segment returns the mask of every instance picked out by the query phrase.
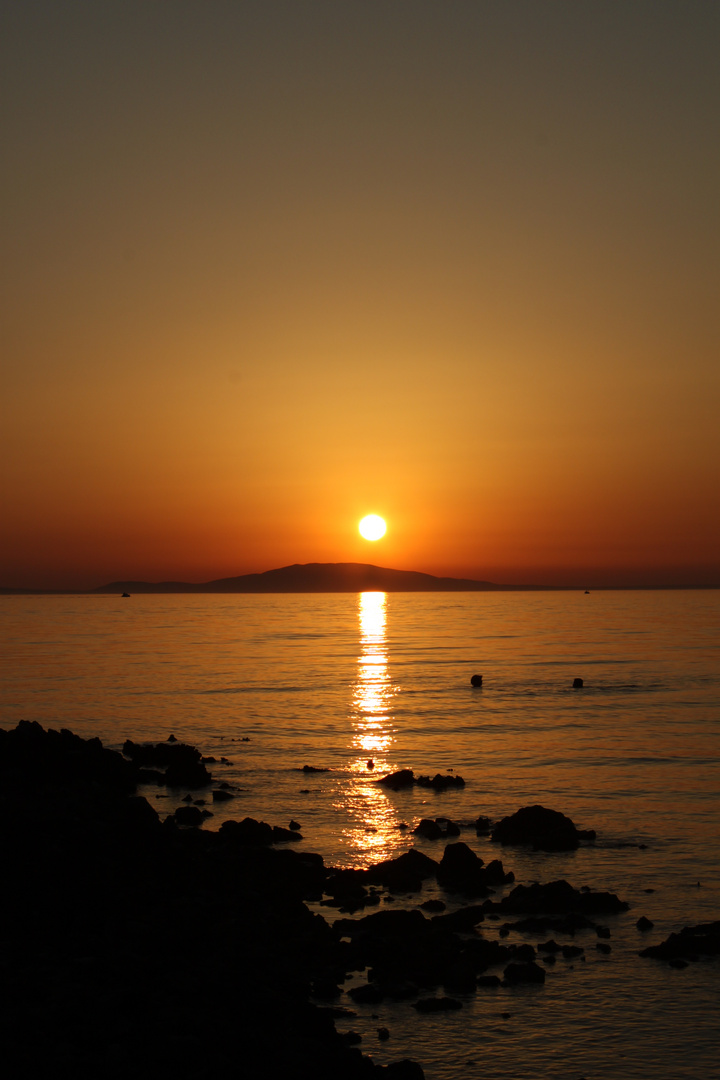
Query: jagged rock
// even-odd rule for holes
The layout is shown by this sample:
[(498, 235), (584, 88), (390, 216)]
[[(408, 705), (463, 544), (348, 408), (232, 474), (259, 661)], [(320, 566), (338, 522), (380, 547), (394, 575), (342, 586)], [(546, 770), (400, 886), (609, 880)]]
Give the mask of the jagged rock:
[(657, 945), (648, 947), (640, 952), (640, 956), (660, 959), (672, 962), (676, 960), (695, 960), (700, 956), (712, 956), (720, 954), (720, 920), (713, 922), (684, 927), (679, 933), (673, 933), (664, 941)]
[(437, 875), (439, 863), (415, 848), (411, 848), (398, 858), (384, 861), (369, 868), (367, 872), (368, 880), (381, 884), (395, 891), (418, 891), (423, 880)]
[(491, 830), (491, 819), (480, 814), (475, 821), (474, 824), (475, 829), (478, 836), (482, 836), (489, 835)]
[(636, 928), (642, 932), (647, 932), (654, 928), (654, 923), (645, 916), (641, 916), (636, 923)]
[(221, 789), (217, 789), (212, 792), (213, 802), (219, 802), (228, 801), (236, 797), (229, 791)]
[(481, 896), (487, 895), (487, 880), (483, 870), (483, 860), (476, 855), (464, 842), (460, 841), (446, 845), (437, 873), (438, 882), (445, 888)]
[(491, 839), (495, 842), (512, 845), (528, 844), (536, 850), (557, 851), (576, 850), (581, 841), (593, 842), (596, 835), (593, 830), (579, 831), (570, 818), (560, 812), (537, 805), (522, 808), (513, 814), (502, 819), (492, 830)]
[(138, 744), (129, 739), (123, 744), (123, 752), (137, 767), (165, 767), (164, 781), (168, 786), (195, 788), (206, 786), (212, 779), (210, 774), (202, 763), (200, 750), (182, 742), (151, 744)]

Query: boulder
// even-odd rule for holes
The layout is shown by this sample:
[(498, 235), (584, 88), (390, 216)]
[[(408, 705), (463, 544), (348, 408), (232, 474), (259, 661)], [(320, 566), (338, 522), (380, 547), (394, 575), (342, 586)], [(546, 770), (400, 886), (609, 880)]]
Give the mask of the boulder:
[(445, 835), (442, 828), (434, 820), (423, 818), (413, 831), (414, 834), (419, 835), (429, 840), (434, 840), (442, 838)]
[(463, 841), (447, 844), (437, 872), (438, 882), (445, 888), (470, 894), (484, 896), (488, 892), (486, 879), (483, 870), (483, 861)]
[(403, 769), (379, 778), (376, 782), (394, 791), (402, 790), (413, 786), (415, 781), (413, 771), (409, 769)]
[(212, 792), (213, 802), (219, 802), (228, 801), (234, 799), (235, 797), (231, 792), (221, 789), (217, 789)]
[(578, 830), (570, 818), (560, 812), (537, 805), (522, 808), (498, 822), (492, 831), (491, 840), (507, 845), (530, 845), (534, 850), (557, 851), (576, 850), (581, 841), (593, 842), (596, 835), (593, 830)]
[(673, 933), (663, 942), (657, 945), (648, 947), (640, 952), (640, 956), (666, 960), (672, 963), (676, 961), (694, 961), (700, 956), (711, 956), (720, 955), (720, 920), (714, 922), (685, 927), (678, 933)]
[(437, 875), (439, 863), (415, 848), (410, 848), (406, 853), (392, 860), (386, 860), (369, 868), (367, 872), (368, 880), (384, 885), (394, 891), (418, 891), (423, 880)]
[(528, 886), (518, 885), (508, 895), (498, 902), (487, 901), (485, 907), (486, 911), (521, 914), (562, 914), (575, 912), (581, 915), (596, 913), (615, 913), (628, 910), (628, 904), (622, 901), (614, 894), (607, 892), (582, 892), (574, 888), (565, 879), (544, 884), (534, 883)]

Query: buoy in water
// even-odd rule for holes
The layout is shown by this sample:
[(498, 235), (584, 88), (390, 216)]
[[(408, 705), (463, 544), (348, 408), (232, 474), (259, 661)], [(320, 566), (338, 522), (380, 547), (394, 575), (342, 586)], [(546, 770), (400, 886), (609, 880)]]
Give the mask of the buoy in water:
[(474, 687), (481, 687), (483, 682), (483, 676), (479, 674), (476, 674), (471, 677), (471, 685)]

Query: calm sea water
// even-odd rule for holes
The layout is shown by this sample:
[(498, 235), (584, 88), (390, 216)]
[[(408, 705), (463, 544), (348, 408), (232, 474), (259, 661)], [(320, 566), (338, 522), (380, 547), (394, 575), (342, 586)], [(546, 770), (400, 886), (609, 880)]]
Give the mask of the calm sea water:
[[(720, 592), (513, 593), (266, 596), (7, 597), (0, 599), (0, 634), (3, 642), (0, 726), (9, 727), (24, 718), (98, 737), (117, 749), (125, 739), (183, 739), (232, 764), (212, 767), (215, 778), (236, 785), (236, 798), (204, 826), (216, 829), (225, 816), (256, 816), (277, 825), (299, 820), (307, 849), (320, 851), (328, 864), (363, 866), (406, 850), (413, 839), (397, 826), (441, 815), (468, 822), (481, 813), (496, 818), (534, 801), (561, 810), (599, 835), (595, 848), (551, 855), (504, 849), (500, 855), (521, 882), (567, 877), (574, 885), (613, 890), (632, 905), (628, 914), (610, 918), (612, 954), (602, 957), (583, 936), (587, 960), (556, 963), (544, 986), (480, 991), (457, 1013), (420, 1019), (408, 1003), (362, 1007), (347, 1025), (363, 1034), (363, 1050), (381, 1062), (411, 1055), (422, 1062), (429, 1080), (556, 1078), (705, 1078), (719, 1075), (720, 961), (702, 962), (679, 971), (637, 956), (637, 950), (686, 924), (720, 918)], [(393, 795), (373, 782), (379, 774), (404, 767), (423, 773), (456, 771), (466, 779), (465, 789), (439, 794), (420, 789)], [(185, 792), (160, 796), (153, 788), (145, 793), (162, 814), (172, 812)], [(469, 828), (462, 836), (486, 861), (498, 851)], [(640, 935), (634, 923), (644, 913), (656, 924), (650, 935)], [(416, 845), (439, 859), (443, 844), (419, 841)], [(392, 1031), (387, 1044), (376, 1041), (380, 1024)], [(471, 674), (483, 674), (483, 689), (470, 688)], [(585, 679), (583, 690), (571, 689), (576, 675)], [(429, 888), (406, 904), (436, 895)], [(329, 771), (303, 774), (303, 764)]]

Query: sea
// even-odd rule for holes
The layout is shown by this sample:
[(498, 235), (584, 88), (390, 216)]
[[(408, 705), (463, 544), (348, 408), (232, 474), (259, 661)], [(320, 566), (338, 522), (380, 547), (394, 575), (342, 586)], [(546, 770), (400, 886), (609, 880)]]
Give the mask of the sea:
[[(353, 1009), (337, 1026), (362, 1035), (361, 1049), (380, 1064), (408, 1056), (422, 1063), (427, 1080), (652, 1080), (720, 1077), (720, 959), (701, 959), (680, 970), (637, 953), (687, 925), (720, 919), (720, 590), (280, 595), (57, 595), (0, 597), (0, 726), (8, 729), (24, 718), (99, 739), (118, 750), (125, 740), (158, 741), (173, 735), (214, 758), (213, 780), (231, 785), (232, 800), (212, 804), (204, 829), (248, 816), (286, 827), (292, 819), (301, 825), (300, 848), (320, 852), (328, 866), (365, 867), (415, 846), (439, 860), (445, 843), (414, 836), (420, 818), (446, 817), (461, 825), (461, 838), (486, 861), (499, 857), (520, 883), (558, 880), (616, 893), (631, 909), (600, 920), (609, 927), (611, 953), (600, 953), (593, 932), (577, 933), (583, 954), (548, 967), (545, 985), (480, 989), (453, 1012), (420, 1016), (408, 1001), (355, 1006), (344, 994), (336, 1003)], [(597, 842), (574, 852), (551, 854), (500, 846), (476, 834), (472, 822), (481, 814), (495, 820), (535, 802), (564, 812), (581, 828), (597, 830)], [(465, 786), (439, 792), (421, 787), (392, 793), (377, 778), (402, 768), (463, 777)], [(393, 901), (395, 909), (441, 897), (452, 910), (464, 901), (434, 885)], [(163, 818), (179, 806), (187, 792), (146, 787), (143, 792)], [(478, 932), (497, 937), (501, 923), (485, 920)], [(332, 922), (338, 910), (317, 904), (312, 907)], [(650, 932), (637, 930), (641, 915), (655, 924)]]

